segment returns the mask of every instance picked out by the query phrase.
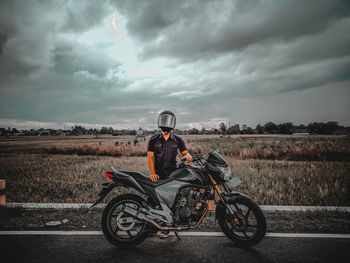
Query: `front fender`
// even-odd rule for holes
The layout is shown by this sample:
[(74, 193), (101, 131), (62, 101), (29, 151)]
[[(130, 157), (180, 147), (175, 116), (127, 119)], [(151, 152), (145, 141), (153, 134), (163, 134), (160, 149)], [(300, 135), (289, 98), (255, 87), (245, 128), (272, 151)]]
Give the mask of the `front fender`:
[(223, 194), (223, 197), (226, 202), (225, 197), (229, 199), (226, 200), (229, 201), (232, 197), (233, 199), (233, 200), (238, 197), (241, 197), (246, 198), (251, 200), (252, 199), (248, 196), (242, 193), (233, 191), (226, 195), (227, 194)]

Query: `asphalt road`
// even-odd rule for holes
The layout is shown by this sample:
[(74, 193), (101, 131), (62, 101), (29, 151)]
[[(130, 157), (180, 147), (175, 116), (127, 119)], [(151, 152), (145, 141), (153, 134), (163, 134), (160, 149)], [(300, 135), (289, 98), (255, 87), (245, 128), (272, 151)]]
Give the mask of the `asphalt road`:
[(44, 235), (40, 236), (30, 235), (24, 236), (16, 235), (6, 236), (0, 236), (0, 259), (1, 263), (10, 262), (87, 262), (149, 262), (153, 263), (162, 262), (238, 262), (242, 263), (251, 262), (349, 262), (350, 254), (350, 239), (293, 238), (283, 238), (267, 237), (258, 245), (249, 249), (238, 248), (225, 237), (182, 237), (179, 242), (174, 235), (164, 240), (157, 237), (151, 237), (138, 247), (130, 249), (118, 249), (109, 244), (102, 235), (90, 236), (68, 236)]

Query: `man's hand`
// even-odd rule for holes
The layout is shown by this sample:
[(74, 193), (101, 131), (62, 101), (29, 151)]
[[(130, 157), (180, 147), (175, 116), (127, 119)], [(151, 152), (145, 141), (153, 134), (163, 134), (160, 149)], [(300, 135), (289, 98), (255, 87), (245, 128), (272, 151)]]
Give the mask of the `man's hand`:
[(191, 154), (187, 152), (182, 158), (185, 158), (187, 163), (189, 163), (193, 161), (193, 159), (191, 155), (189, 155)]
[(150, 180), (153, 182), (157, 182), (159, 178), (159, 175), (155, 174), (151, 174), (150, 176)]

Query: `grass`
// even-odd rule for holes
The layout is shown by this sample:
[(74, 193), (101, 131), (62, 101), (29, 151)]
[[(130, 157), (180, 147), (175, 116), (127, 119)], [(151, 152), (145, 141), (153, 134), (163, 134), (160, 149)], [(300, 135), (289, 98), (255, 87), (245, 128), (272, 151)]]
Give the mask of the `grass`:
[(206, 155), (211, 149), (217, 149), (225, 156), (233, 157), (236, 159), (253, 159), (276, 160), (299, 161), (350, 161), (350, 137), (346, 136), (301, 136), (279, 135), (254, 135), (240, 136), (236, 135), (231, 137), (221, 138), (216, 137), (212, 138), (202, 138), (198, 136), (187, 140), (191, 152)]
[(64, 148), (56, 147), (49, 148), (46, 153), (53, 154), (65, 154), (86, 155), (107, 156), (120, 157), (143, 156), (147, 156), (147, 148), (145, 144), (141, 145), (131, 146), (133, 145), (123, 145), (119, 146), (107, 145), (89, 145), (83, 144), (85, 145)]
[[(7, 202), (56, 202), (60, 203), (95, 202), (102, 183), (108, 181), (102, 171), (109, 170), (111, 166), (122, 169), (135, 170), (148, 174), (146, 157), (122, 157), (116, 158), (110, 157), (92, 156), (32, 154), (14, 155), (2, 154), (0, 158), (1, 169), (0, 178), (6, 179), (7, 195)], [(258, 160), (237, 160), (233, 158), (227, 158), (233, 174), (243, 180), (243, 184), (236, 189), (248, 195), (260, 204), (283, 205), (331, 205), (350, 206), (349, 176), (350, 164), (346, 162), (301, 162)]]
[(146, 169), (145, 162), (137, 157), (130, 158), (122, 157), (121, 158), (85, 156), (84, 157), (63, 155), (42, 155), (24, 154), (22, 155), (8, 155), (0, 157), (0, 161), (2, 168), (0, 172), (0, 178), (6, 179), (6, 198), (8, 202), (56, 202), (61, 203), (91, 202), (95, 201), (102, 184), (107, 181), (103, 172), (110, 169), (111, 166), (133, 170), (139, 168), (144, 162), (144, 173)]
[[(243, 180), (243, 184), (236, 189), (248, 195), (260, 204), (279, 205), (329, 205), (350, 206), (350, 167), (349, 156), (350, 142), (348, 136), (280, 136), (262, 135), (232, 136), (228, 138), (220, 138), (216, 136), (182, 136), (191, 153), (206, 155), (209, 151), (219, 149), (231, 167), (233, 174)], [(134, 146), (132, 136), (108, 137), (95, 138), (87, 136), (77, 137), (17, 137), (0, 139), (0, 178), (6, 180), (6, 197), (8, 202), (66, 202), (70, 203), (83, 202), (94, 202), (103, 182), (108, 181), (103, 172), (109, 170), (111, 166), (127, 170), (136, 170), (148, 174), (147, 160), (145, 156), (148, 139)], [(126, 192), (126, 188), (119, 191)]]
[[(301, 136), (279, 135), (238, 135), (222, 138), (216, 135), (206, 135), (202, 136), (196, 135), (187, 135), (183, 137), (191, 153), (206, 155), (210, 150), (217, 149), (225, 156), (243, 160), (250, 159), (278, 160), (297, 161), (350, 161), (350, 137), (346, 136)], [(0, 152), (7, 153), (27, 153), (44, 154), (42, 153), (54, 154), (112, 156), (116, 157), (125, 156), (146, 156), (147, 144), (148, 139), (134, 146), (132, 136), (107, 137), (95, 138), (91, 136), (81, 136), (77, 137), (45, 137), (40, 140), (40, 137), (23, 137), (7, 139), (0, 139)]]

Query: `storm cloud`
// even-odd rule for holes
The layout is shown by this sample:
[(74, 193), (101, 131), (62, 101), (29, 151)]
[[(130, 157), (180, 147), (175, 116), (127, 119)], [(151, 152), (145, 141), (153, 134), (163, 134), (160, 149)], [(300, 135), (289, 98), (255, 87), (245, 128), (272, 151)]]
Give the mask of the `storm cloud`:
[(109, 125), (122, 128), (154, 128), (158, 112), (167, 108), (177, 113), (179, 127), (211, 128), (221, 121), (252, 125), (269, 121), (302, 123), (333, 120), (346, 125), (350, 125), (350, 33), (350, 2), (345, 0), (275, 1), (160, 1), (67, 1), (20, 1), (0, 0), (0, 117), (3, 123), (36, 123), (45, 122), (60, 123), (77, 123)]

